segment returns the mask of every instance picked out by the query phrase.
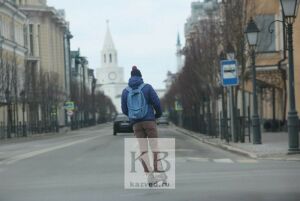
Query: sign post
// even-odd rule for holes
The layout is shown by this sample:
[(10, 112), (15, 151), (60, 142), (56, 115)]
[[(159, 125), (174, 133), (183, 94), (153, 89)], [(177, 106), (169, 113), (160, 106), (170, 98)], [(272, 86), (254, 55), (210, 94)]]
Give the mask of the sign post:
[(236, 113), (234, 105), (234, 89), (233, 87), (238, 85), (239, 83), (237, 67), (237, 61), (235, 60), (224, 60), (222, 61), (221, 62), (221, 71), (222, 83), (223, 87), (229, 87), (230, 91), (230, 101), (231, 121), (231, 131), (234, 141), (237, 142), (237, 137), (236, 122), (236, 118), (235, 120)]

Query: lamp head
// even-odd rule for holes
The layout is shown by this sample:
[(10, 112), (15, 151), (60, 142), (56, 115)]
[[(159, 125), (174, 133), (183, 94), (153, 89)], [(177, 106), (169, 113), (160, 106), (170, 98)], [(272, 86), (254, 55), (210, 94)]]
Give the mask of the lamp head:
[(283, 13), (283, 15), (284, 17), (289, 19), (294, 20), (297, 16), (299, 5), (300, 0), (280, 0), (281, 5)]
[(252, 19), (254, 18), (250, 18), (250, 21), (248, 22), (247, 27), (244, 33), (246, 34), (247, 39), (249, 46), (253, 47), (257, 46), (258, 40), (258, 35), (260, 31), (257, 26), (254, 20)]

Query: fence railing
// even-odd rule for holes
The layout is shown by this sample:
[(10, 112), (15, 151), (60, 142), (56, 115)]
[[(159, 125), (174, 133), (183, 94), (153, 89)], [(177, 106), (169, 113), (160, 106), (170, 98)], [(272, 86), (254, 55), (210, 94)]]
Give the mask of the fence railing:
[(48, 133), (59, 132), (59, 127), (57, 123), (56, 122), (48, 123), (38, 122), (34, 123), (30, 123), (24, 122), (25, 123), (20, 122), (17, 124), (8, 125), (3, 122), (0, 122), (0, 138), (3, 139), (19, 137), (25, 137), (29, 135), (39, 134)]
[[(49, 133), (58, 133), (60, 128), (57, 122), (44, 122), (40, 121), (38, 122), (34, 123), (22, 122), (17, 123), (19, 124), (8, 125), (3, 122), (0, 122), (0, 139), (4, 139), (22, 137), (26, 137), (30, 135), (35, 135)], [(89, 120), (72, 120), (72, 121), (69, 126), (70, 126), (72, 130), (75, 130), (95, 125), (96, 124), (95, 120), (91, 119), (87, 119)]]
[[(224, 140), (233, 141), (233, 130), (231, 127), (231, 118), (226, 119), (222, 119), (222, 115), (220, 115), (220, 118), (213, 118), (211, 114), (205, 114), (207, 115), (189, 116), (183, 116), (183, 128), (196, 132), (197, 132), (213, 137), (219, 137)], [(237, 116), (235, 120), (236, 125), (235, 132), (237, 136), (237, 140), (240, 142), (251, 142), (252, 125), (252, 121), (251, 116), (247, 115), (248, 116)], [(274, 132), (287, 131), (287, 127), (286, 123), (278, 120), (274, 121), (270, 120), (261, 120), (262, 131), (269, 132)], [(170, 115), (170, 120), (178, 126), (178, 118), (180, 117), (175, 114)], [(299, 132), (300, 130), (300, 118), (299, 120)], [(224, 136), (226, 132), (227, 136)]]

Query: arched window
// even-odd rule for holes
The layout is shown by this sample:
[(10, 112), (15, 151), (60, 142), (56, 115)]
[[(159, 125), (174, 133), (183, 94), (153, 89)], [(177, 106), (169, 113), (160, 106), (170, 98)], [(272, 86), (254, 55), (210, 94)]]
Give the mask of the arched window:
[(106, 63), (106, 55), (104, 53), (104, 63)]
[(110, 63), (112, 63), (112, 55), (110, 53), (109, 56)]

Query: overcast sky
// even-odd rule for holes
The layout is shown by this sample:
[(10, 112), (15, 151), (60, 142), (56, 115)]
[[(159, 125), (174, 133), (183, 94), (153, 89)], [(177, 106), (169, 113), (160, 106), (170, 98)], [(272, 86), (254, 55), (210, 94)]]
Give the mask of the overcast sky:
[(141, 70), (143, 75), (144, 81), (151, 84), (156, 88), (164, 88), (165, 86), (163, 82), (166, 78), (166, 74), (168, 70), (176, 72), (176, 56), (175, 58), (177, 33), (180, 33), (182, 44), (184, 40), (183, 30), (185, 21), (190, 14), (190, 5), (193, 0), (84, 0), (48, 0), (48, 5), (53, 6), (57, 9), (65, 9), (67, 21), (70, 21), (70, 28), (74, 37), (71, 42), (72, 51), (80, 48), (82, 56), (87, 56), (90, 64), (90, 68), (100, 68), (100, 53), (103, 45), (106, 28), (106, 20), (110, 20), (110, 28), (115, 45), (118, 51), (118, 56), (119, 66), (124, 67), (125, 75), (125, 82), (129, 78), (131, 66), (136, 64)]

